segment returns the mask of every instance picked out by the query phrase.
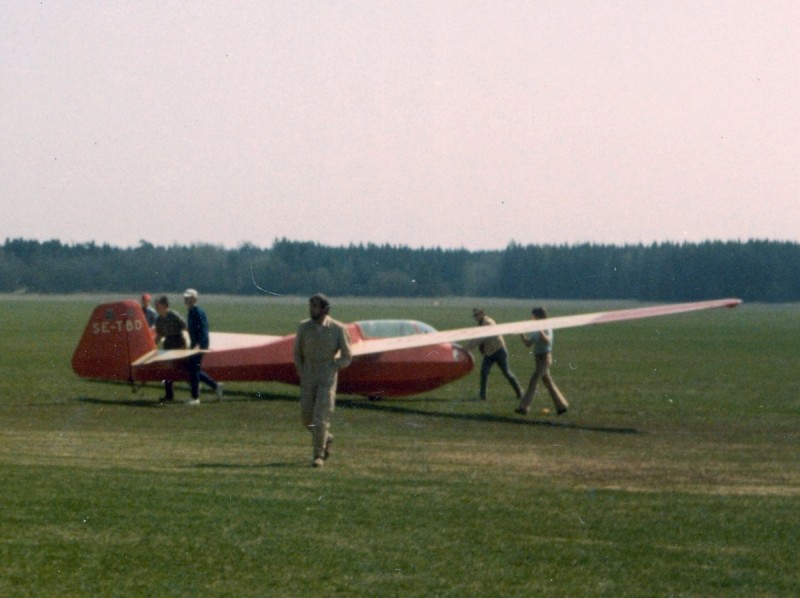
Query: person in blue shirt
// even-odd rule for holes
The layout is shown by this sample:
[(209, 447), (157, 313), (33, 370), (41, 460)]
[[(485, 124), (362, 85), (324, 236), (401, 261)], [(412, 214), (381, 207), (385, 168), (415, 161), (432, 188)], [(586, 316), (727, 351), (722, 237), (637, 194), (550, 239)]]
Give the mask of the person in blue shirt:
[[(522, 335), (522, 340), (526, 347), (532, 347), (535, 359), (535, 369), (525, 393), (521, 399), (519, 406), (515, 412), (523, 415), (527, 415), (539, 381), (541, 380), (547, 389), (555, 405), (557, 413), (561, 415), (567, 411), (569, 404), (555, 383), (550, 374), (550, 368), (553, 362), (552, 352), (554, 335), (552, 329), (543, 330)], [(547, 319), (547, 313), (544, 307), (535, 307), (532, 311), (533, 319)]]
[[(209, 328), (208, 321), (205, 311), (197, 305), (198, 301), (198, 294), (196, 290), (190, 288), (183, 293), (184, 302), (188, 309), (187, 324), (190, 340), (190, 349), (198, 348), (206, 351), (209, 347)], [(191, 392), (191, 399), (188, 404), (196, 405), (200, 404), (199, 393), (199, 387), (201, 381), (215, 391), (218, 399), (222, 400), (222, 385), (210, 377), (201, 367), (203, 354), (198, 353), (188, 358), (188, 362)]]
[(143, 293), (141, 297), (141, 306), (145, 316), (148, 326), (151, 330), (155, 330), (155, 323), (158, 315), (155, 309), (151, 306), (151, 302), (152, 296), (148, 293)]

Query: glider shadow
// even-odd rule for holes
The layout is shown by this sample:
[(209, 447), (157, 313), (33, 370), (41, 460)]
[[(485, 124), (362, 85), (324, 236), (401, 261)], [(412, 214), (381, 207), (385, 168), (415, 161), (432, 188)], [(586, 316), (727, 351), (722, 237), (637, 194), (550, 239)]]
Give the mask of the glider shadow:
[[(427, 410), (385, 401), (371, 401), (358, 397), (338, 397), (337, 408), (380, 412), (411, 416), (447, 418), (456, 420), (531, 426), (614, 434), (633, 435), (642, 433), (637, 428), (588, 425), (561, 420), (557, 421), (480, 413), (462, 413), (451, 411)], [(222, 403), (245, 402), (298, 402), (298, 394), (282, 394), (248, 391), (226, 390)], [(98, 405), (143, 408), (161, 408), (165, 407), (155, 399), (105, 399), (93, 397), (79, 397), (77, 401)], [(441, 400), (436, 398), (410, 399), (419, 402), (440, 404)], [(176, 398), (175, 404), (180, 405), (186, 401)], [(221, 403), (215, 399), (211, 399), (210, 404)]]
[(271, 463), (251, 464), (212, 463), (199, 463), (185, 467), (191, 469), (208, 469), (212, 470), (217, 469), (223, 470), (228, 469), (239, 469), (243, 470), (262, 469), (300, 468), (301, 464), (305, 469), (308, 464), (281, 462), (269, 462)]
[(141, 399), (126, 400), (110, 399), (106, 399), (82, 396), (75, 399), (73, 399), (79, 402), (97, 405), (125, 407), (146, 408), (157, 408), (162, 406), (157, 400)]
[(404, 415), (446, 418), (464, 421), (471, 421), (508, 424), (567, 429), (594, 432), (629, 435), (642, 434), (635, 428), (584, 425), (566, 421), (553, 421), (537, 419), (527, 419), (520, 417), (475, 413), (461, 413), (450, 411), (446, 412), (425, 410), (412, 407), (394, 404), (387, 404), (381, 401), (365, 401), (350, 399), (337, 399), (337, 408), (346, 408), (379, 411)]
[[(201, 394), (201, 402), (206, 402), (211, 404), (218, 403), (253, 402), (258, 401), (279, 402), (277, 401), (292, 402), (297, 401), (297, 394), (292, 395), (249, 391), (239, 391), (225, 389), (222, 401), (217, 400), (212, 393)], [(73, 399), (80, 402), (110, 406), (149, 408), (160, 408), (164, 406), (156, 397), (150, 398), (143, 398), (137, 393), (143, 388), (155, 388), (151, 386), (139, 386), (133, 392), (133, 396), (138, 398), (127, 399), (123, 398), (103, 398), (84, 396)], [(180, 398), (174, 400), (174, 405), (180, 405), (188, 401), (188, 387), (183, 389), (176, 385), (176, 396)]]

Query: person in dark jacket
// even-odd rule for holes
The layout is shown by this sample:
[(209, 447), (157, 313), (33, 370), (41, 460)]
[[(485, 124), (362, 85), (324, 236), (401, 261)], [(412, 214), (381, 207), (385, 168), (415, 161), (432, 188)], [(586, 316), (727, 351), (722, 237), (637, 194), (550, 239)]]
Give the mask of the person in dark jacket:
[[(170, 309), (167, 296), (161, 296), (156, 301), (156, 308), (157, 316), (154, 324), (155, 334), (155, 341), (157, 345), (161, 343), (164, 350), (183, 349), (187, 347), (184, 331), (187, 330), (187, 325), (184, 319), (177, 313)], [(164, 380), (165, 391), (165, 395), (159, 402), (166, 402), (174, 400), (173, 380)]]
[[(205, 311), (197, 305), (198, 301), (198, 292), (191, 288), (183, 292), (184, 302), (188, 309), (187, 323), (190, 340), (190, 348), (205, 350), (209, 349), (209, 328), (208, 321)], [(200, 382), (204, 383), (215, 391), (218, 399), (222, 400), (222, 386), (203, 371), (201, 366), (203, 357), (203, 353), (198, 353), (189, 357), (188, 362), (191, 391), (191, 399), (188, 404), (196, 405), (200, 404), (199, 393)]]

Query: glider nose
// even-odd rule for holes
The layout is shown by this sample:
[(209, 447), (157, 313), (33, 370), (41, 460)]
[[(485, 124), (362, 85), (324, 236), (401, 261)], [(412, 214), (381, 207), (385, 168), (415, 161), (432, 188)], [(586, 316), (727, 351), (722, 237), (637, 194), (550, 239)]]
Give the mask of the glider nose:
[(460, 369), (461, 375), (465, 375), (473, 369), (474, 365), (474, 361), (471, 353), (458, 344), (452, 344), (452, 354), (454, 363), (460, 365)]

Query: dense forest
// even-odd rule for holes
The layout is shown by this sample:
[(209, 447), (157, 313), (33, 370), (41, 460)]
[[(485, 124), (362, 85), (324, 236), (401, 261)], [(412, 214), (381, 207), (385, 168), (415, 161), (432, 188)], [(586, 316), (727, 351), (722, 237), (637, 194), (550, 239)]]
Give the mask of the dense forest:
[(630, 299), (648, 301), (685, 301), (728, 296), (763, 302), (791, 302), (800, 300), (800, 244), (762, 241), (614, 246), (588, 244), (568, 246), (540, 246), (512, 243), (502, 250), (482, 251), (423, 249), (374, 244), (330, 247), (308, 242), (276, 240), (269, 249), (246, 244), (234, 250), (206, 244), (187, 246), (156, 246), (143, 240), (135, 248), (120, 248), (92, 243), (70, 245), (54, 240), (45, 242), (8, 238), (0, 249), (0, 293), (141, 292), (176, 292), (191, 286), (205, 293), (252, 295), (267, 291), (284, 295), (305, 295), (319, 290), (334, 296), (440, 297), (447, 296), (572, 299)]

